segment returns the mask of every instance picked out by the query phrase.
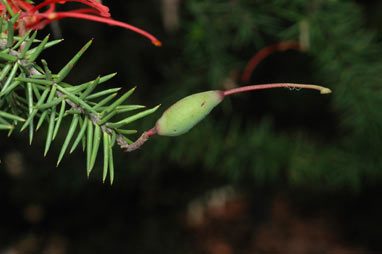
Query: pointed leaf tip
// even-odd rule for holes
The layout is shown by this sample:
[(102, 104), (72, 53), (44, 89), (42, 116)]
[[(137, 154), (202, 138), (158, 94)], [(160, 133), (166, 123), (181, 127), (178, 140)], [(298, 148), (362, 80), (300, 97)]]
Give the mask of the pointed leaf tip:
[(89, 40), (82, 48), (81, 51), (85, 51), (93, 42), (94, 39)]

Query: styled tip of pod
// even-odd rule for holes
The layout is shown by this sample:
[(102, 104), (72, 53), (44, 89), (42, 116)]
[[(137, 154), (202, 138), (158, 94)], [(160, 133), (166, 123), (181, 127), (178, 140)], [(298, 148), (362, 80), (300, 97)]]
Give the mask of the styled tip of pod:
[(320, 90), (320, 94), (328, 94), (332, 93), (331, 89), (327, 88), (324, 88)]

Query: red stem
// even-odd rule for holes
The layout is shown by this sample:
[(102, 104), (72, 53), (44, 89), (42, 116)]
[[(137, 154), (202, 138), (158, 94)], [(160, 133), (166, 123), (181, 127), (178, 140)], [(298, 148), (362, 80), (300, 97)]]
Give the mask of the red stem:
[(157, 132), (155, 127), (154, 127), (148, 131), (143, 133), (134, 143), (128, 145), (124, 145), (120, 147), (126, 152), (130, 152), (138, 149), (148, 140), (150, 136), (155, 135)]
[(95, 14), (99, 14), (99, 11), (95, 9), (91, 8), (84, 8), (80, 9), (72, 10), (69, 12), (76, 13), (85, 13), (90, 14), (88, 13)]
[(154, 135), (158, 133), (157, 132), (156, 127), (154, 127), (148, 131), (147, 130), (147, 134), (149, 137)]
[(51, 14), (47, 16), (43, 14), (38, 14), (35, 16), (42, 16), (48, 19), (47, 23), (49, 23), (55, 20), (56, 20), (69, 17), (73, 18), (77, 18), (89, 20), (104, 23), (111, 25), (118, 26), (131, 30), (142, 35), (151, 40), (152, 43), (156, 46), (161, 46), (162, 44), (159, 40), (152, 35), (145, 31), (134, 26), (109, 18), (101, 17), (83, 13), (69, 12), (57, 12)]
[(222, 91), (224, 96), (228, 96), (234, 94), (245, 92), (256, 90), (270, 89), (275, 88), (282, 88), (280, 87), (289, 88), (299, 88), (314, 89), (320, 91), (321, 94), (326, 94), (331, 92), (331, 90), (322, 86), (305, 84), (285, 83), (275, 83), (273, 84), (267, 84), (251, 85), (242, 87), (234, 88), (226, 91)]
[(259, 63), (265, 58), (277, 51), (284, 51), (289, 49), (293, 49), (300, 50), (300, 48), (299, 44), (295, 41), (283, 41), (285, 42), (281, 42), (267, 46), (263, 48), (255, 54), (247, 64), (243, 72), (241, 79), (242, 83), (246, 83), (249, 82), (253, 72)]

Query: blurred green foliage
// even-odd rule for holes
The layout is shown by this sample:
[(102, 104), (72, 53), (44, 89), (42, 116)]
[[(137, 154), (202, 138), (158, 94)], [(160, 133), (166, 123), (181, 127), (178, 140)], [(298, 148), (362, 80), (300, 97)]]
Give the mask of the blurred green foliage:
[(158, 138), (148, 143), (142, 150), (145, 162), (165, 157), (180, 167), (198, 165), (224, 175), (231, 180), (238, 181), (251, 177), (256, 183), (275, 183), (282, 182), (297, 186), (318, 189), (359, 189), (363, 184), (372, 183), (380, 179), (381, 160), (379, 154), (381, 146), (381, 117), (378, 108), (382, 98), (378, 86), (381, 82), (381, 51), (375, 33), (366, 27), (363, 10), (356, 3), (343, 1), (244, 1), (186, 1), (180, 34), (182, 42), (174, 51), (181, 52), (181, 61), (177, 58), (168, 72), (168, 84), (161, 86), (159, 98), (168, 98), (168, 94), (180, 96), (193, 92), (211, 89), (223, 89), (226, 84), (239, 82), (237, 78), (252, 55), (265, 46), (284, 40), (298, 40), (302, 37), (309, 38), (306, 52), (289, 51), (275, 54), (263, 61), (254, 72), (252, 83), (295, 82), (323, 84), (333, 89), (333, 94), (323, 97), (310, 92), (268, 91), (234, 96), (220, 108), (215, 109), (212, 115), (184, 137), (168, 140)]

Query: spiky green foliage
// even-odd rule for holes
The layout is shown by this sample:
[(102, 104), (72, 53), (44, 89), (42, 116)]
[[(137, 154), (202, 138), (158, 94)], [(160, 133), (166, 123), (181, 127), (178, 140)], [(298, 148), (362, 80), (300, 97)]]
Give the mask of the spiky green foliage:
[[(13, 25), (17, 15), (7, 22), (1, 19), (2, 32), (0, 38), (0, 63), (2, 67), (0, 74), (0, 130), (7, 130), (9, 136), (19, 127), (20, 131), (29, 130), (29, 142), (32, 143), (34, 132), (44, 124), (48, 124), (44, 153), (45, 157), (57, 135), (66, 135), (59, 154), (57, 165), (61, 162), (71, 143), (70, 153), (72, 153), (81, 141), (87, 153), (87, 175), (89, 176), (95, 165), (101, 142), (103, 145), (103, 182), (109, 173), (111, 185), (114, 178), (114, 170), (112, 149), (117, 145), (126, 147), (130, 141), (126, 136), (137, 131), (124, 128), (130, 123), (155, 112), (158, 106), (123, 118), (124, 113), (144, 108), (142, 105), (132, 105), (124, 104), (134, 91), (135, 87), (114, 100), (120, 88), (109, 89), (98, 92), (93, 92), (97, 87), (112, 78), (116, 74), (110, 74), (82, 84), (74, 85), (63, 82), (81, 57), (93, 42), (89, 41), (56, 75), (49, 69), (48, 64), (45, 60), (41, 60), (41, 65), (36, 61), (43, 50), (57, 44), (60, 40), (49, 41), (48, 35), (42, 41), (36, 40), (36, 32), (32, 33), (28, 32), (22, 38), (14, 36)], [(61, 124), (64, 118), (71, 118), (71, 124), (67, 131), (61, 128)], [(113, 119), (118, 119), (114, 123)]]

